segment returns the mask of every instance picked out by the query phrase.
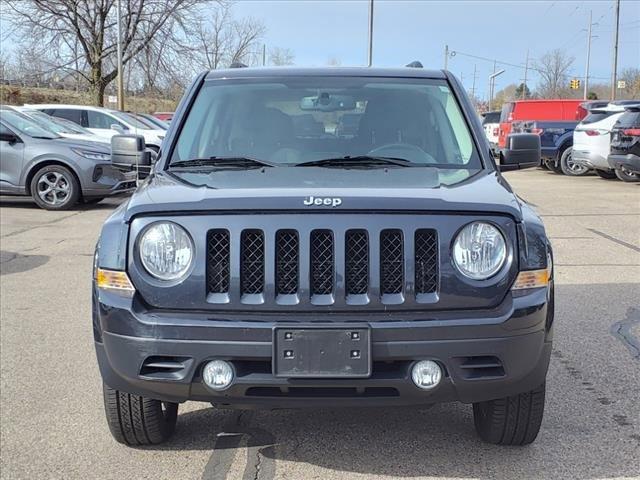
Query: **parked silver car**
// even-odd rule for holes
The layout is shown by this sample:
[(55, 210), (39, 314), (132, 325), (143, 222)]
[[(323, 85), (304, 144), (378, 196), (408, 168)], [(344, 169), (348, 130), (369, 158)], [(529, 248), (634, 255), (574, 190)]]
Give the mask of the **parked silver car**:
[(108, 196), (129, 192), (136, 188), (136, 172), (123, 172), (112, 167), (109, 146), (99, 143), (63, 138), (52, 131), (44, 128), (22, 113), (6, 108), (0, 107), (0, 194), (32, 196), (39, 207), (51, 210), (62, 210), (70, 208), (78, 202), (95, 203)]

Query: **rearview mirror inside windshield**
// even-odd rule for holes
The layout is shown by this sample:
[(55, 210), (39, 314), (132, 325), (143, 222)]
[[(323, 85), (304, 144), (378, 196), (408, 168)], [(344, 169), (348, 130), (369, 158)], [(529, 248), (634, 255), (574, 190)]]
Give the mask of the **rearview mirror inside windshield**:
[(301, 110), (310, 111), (321, 111), (326, 112), (355, 110), (356, 105), (355, 98), (345, 95), (333, 95), (323, 91), (316, 96), (305, 97), (301, 98), (300, 107)]

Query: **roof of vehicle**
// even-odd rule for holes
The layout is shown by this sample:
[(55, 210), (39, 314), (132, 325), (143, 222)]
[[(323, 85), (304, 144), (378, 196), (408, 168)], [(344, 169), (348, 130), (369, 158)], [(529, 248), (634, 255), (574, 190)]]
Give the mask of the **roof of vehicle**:
[(507, 103), (550, 103), (571, 102), (578, 102), (576, 103), (584, 102), (584, 100), (580, 99), (529, 99), (525, 100), (515, 100), (508, 102), (504, 102)]
[(245, 67), (216, 70), (210, 70), (205, 79), (236, 78), (281, 77), (294, 76), (325, 76), (346, 77), (350, 76), (369, 77), (423, 78), (444, 79), (446, 74), (441, 70), (428, 70), (421, 68), (412, 68), (408, 67), (396, 68), (362, 67), (307, 67), (303, 68), (297, 67)]
[(50, 108), (55, 109), (55, 108), (91, 110), (111, 113), (113, 112), (117, 112), (117, 110), (112, 109), (104, 107), (94, 106), (88, 105), (66, 104), (24, 104), (24, 107), (34, 109)]

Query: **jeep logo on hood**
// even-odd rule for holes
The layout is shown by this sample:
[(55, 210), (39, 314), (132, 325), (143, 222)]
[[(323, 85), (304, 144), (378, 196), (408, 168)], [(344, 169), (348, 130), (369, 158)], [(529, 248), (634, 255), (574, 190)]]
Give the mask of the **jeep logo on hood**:
[(309, 196), (304, 199), (303, 203), (307, 206), (326, 206), (337, 207), (342, 204), (342, 199), (338, 197), (319, 197)]

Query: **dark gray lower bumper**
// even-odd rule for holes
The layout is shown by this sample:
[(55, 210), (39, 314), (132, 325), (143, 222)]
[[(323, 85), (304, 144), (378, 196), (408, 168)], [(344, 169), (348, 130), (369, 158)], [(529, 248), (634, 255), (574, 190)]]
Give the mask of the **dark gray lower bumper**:
[(640, 173), (640, 157), (636, 155), (632, 154), (622, 155), (614, 154), (608, 155), (608, 162), (612, 169), (624, 169), (633, 173)]
[[(370, 321), (373, 367), (369, 378), (331, 379), (296, 379), (275, 377), (271, 370), (273, 328), (277, 325), (304, 327), (306, 321), (317, 327), (317, 320), (293, 318), (269, 321), (217, 321), (209, 315), (199, 316), (136, 311), (107, 305), (95, 299), (94, 324), (98, 362), (103, 379), (112, 388), (161, 400), (179, 402), (195, 400), (243, 408), (257, 408), (351, 405), (403, 405), (458, 401), (468, 403), (504, 397), (533, 389), (545, 380), (551, 351), (550, 328), (548, 324), (545, 291), (538, 291), (519, 298), (508, 298), (501, 307), (490, 312), (470, 312), (466, 318), (420, 320)], [(236, 377), (233, 384), (221, 393), (210, 390), (200, 381), (203, 364), (214, 358), (229, 360), (235, 365)], [(410, 368), (419, 359), (433, 359), (445, 368), (445, 376), (440, 385), (427, 393), (411, 383)], [(151, 357), (157, 362), (176, 362), (176, 368), (159, 371), (144, 368)], [(501, 368), (469, 368), (473, 364), (490, 357), (498, 360)], [(338, 319), (330, 327), (354, 325)]]

